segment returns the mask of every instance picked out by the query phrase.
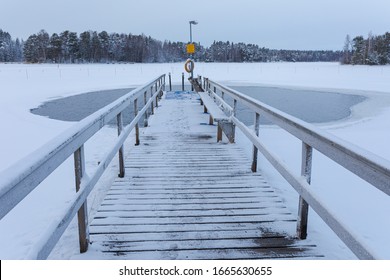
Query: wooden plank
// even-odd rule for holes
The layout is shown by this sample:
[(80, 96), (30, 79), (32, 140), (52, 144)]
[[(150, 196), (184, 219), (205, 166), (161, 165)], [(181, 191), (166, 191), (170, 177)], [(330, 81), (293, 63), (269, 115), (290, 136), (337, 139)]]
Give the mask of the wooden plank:
[(123, 218), (158, 217), (207, 217), (216, 216), (214, 217), (224, 216), (228, 217), (235, 216), (245, 216), (268, 215), (272, 210), (272, 213), (285, 214), (291, 214), (284, 208), (278, 208), (274, 209), (265, 208), (261, 209), (256, 209), (252, 210), (248, 209), (240, 209), (208, 210), (204, 209), (196, 210), (178, 210), (164, 211), (160, 210), (144, 211), (135, 211), (114, 210), (109, 211), (105, 210), (100, 210), (95, 216), (95, 218), (101, 218), (116, 217)]
[(262, 215), (252, 216), (241, 215), (237, 216), (222, 216), (216, 217), (212, 216), (198, 217), (166, 217), (148, 218), (126, 217), (119, 217), (95, 218), (91, 224), (96, 225), (165, 225), (171, 225), (175, 224), (179, 226), (184, 226), (188, 224), (224, 224), (245, 222), (246, 223), (260, 223), (278, 221), (296, 221), (296, 217), (290, 214), (276, 214), (275, 213)]
[(221, 204), (226, 204), (233, 203), (231, 204), (240, 203), (261, 203), (265, 201), (268, 202), (278, 202), (282, 200), (277, 196), (270, 196), (266, 197), (246, 198), (228, 198), (220, 199), (222, 198), (198, 199), (187, 200), (179, 199), (168, 199), (160, 200), (152, 199), (146, 200), (126, 198), (118, 199), (104, 199), (102, 205), (111, 205), (115, 204), (118, 205), (122, 204), (127, 205), (127, 204), (142, 205), (149, 204), (170, 205), (187, 205), (208, 204), (212, 204), (216, 205)]
[(266, 249), (283, 248), (287, 250), (289, 248), (295, 247), (295, 241), (287, 238), (258, 238), (254, 237), (250, 238), (243, 238), (221, 239), (213, 238), (189, 240), (171, 240), (143, 241), (114, 241), (112, 242), (108, 241), (102, 242), (102, 246), (106, 246), (105, 250), (119, 252), (123, 251), (127, 252), (148, 251), (170, 251), (193, 250), (232, 249), (230, 248), (239, 249)]
[(186, 250), (176, 251), (172, 250), (166, 251), (154, 251), (156, 250), (139, 252), (123, 251), (104, 251), (104, 259), (142, 260), (159, 260), (163, 259), (178, 260), (205, 260), (203, 259), (212, 260), (214, 259), (219, 260), (254, 259), (259, 259), (259, 255), (263, 259), (309, 259), (324, 257), (313, 250), (311, 246), (300, 247), (283, 248), (275, 248), (271, 249), (267, 248), (254, 248), (246, 249), (248, 248), (216, 249), (194, 250)]
[(287, 238), (287, 236), (282, 234), (271, 233), (264, 231), (260, 229), (250, 229), (240, 230), (234, 229), (227, 231), (214, 230), (204, 231), (189, 231), (178, 233), (166, 232), (160, 233), (162, 232), (154, 233), (156, 232), (134, 233), (112, 234), (95, 234), (94, 241), (105, 242), (129, 242), (129, 240), (136, 242), (143, 241), (174, 241), (187, 240), (185, 241), (194, 240), (215, 240), (238, 239), (249, 239), (272, 238)]
[[(164, 190), (173, 190), (188, 189), (188, 186), (180, 184), (181, 183), (175, 184), (172, 183), (168, 184), (163, 184), (157, 183), (147, 185), (150, 187), (145, 188), (143, 183), (141, 182), (137, 184), (136, 183), (122, 182), (115, 182), (112, 186), (110, 191), (121, 190), (140, 190), (151, 191), (163, 189)], [(266, 183), (262, 182), (258, 185), (252, 182), (245, 183), (241, 184), (232, 182), (232, 184), (222, 184), (209, 186), (205, 186), (201, 184), (194, 184), (189, 187), (194, 189), (201, 189), (210, 190), (214, 189), (221, 190), (225, 189), (229, 190), (234, 189), (268, 189), (272, 188)]]
[(274, 193), (274, 192), (271, 188), (259, 190), (255, 188), (248, 189), (244, 190), (242, 188), (236, 189), (217, 189), (219, 188), (214, 189), (204, 188), (200, 190), (196, 191), (196, 189), (190, 189), (193, 191), (189, 191), (188, 188), (184, 188), (178, 189), (180, 188), (170, 189), (163, 189), (140, 189), (139, 190), (135, 189), (116, 189), (112, 190), (107, 193), (108, 196), (117, 195), (131, 195), (129, 196), (136, 195), (158, 195), (163, 194), (161, 195), (188, 194), (214, 194), (227, 193), (232, 194), (237, 193), (235, 194), (250, 193), (257, 193), (261, 192)]
[[(210, 185), (210, 188), (217, 187), (223, 187), (227, 188), (234, 187), (241, 183), (243, 188), (248, 187), (269, 187), (269, 185), (261, 180), (257, 180), (253, 182), (244, 182), (236, 180), (233, 180), (229, 181), (224, 181), (223, 184), (214, 184)], [(121, 181), (117, 181), (113, 183), (113, 186), (123, 186), (127, 187), (132, 188), (135, 186), (143, 186), (143, 182), (133, 182), (129, 180), (125, 180)], [(180, 184), (180, 182), (170, 181), (168, 183), (164, 184), (164, 182), (156, 182), (152, 181), (154, 182), (148, 182), (148, 186), (153, 186), (170, 187), (170, 186), (174, 187), (179, 186), (183, 187), (187, 185)], [(201, 180), (194, 182), (191, 186), (191, 187), (195, 188), (198, 187), (196, 186), (205, 188), (204, 184), (203, 186), (203, 181), (213, 181), (211, 180)], [(257, 181), (259, 181), (259, 185), (255, 185)]]
[[(106, 226), (108, 225), (96, 225), (92, 224), (90, 227), (90, 234), (117, 234), (140, 233), (175, 233), (215, 231), (219, 232), (228, 231), (235, 231), (239, 230), (243, 232), (250, 230), (260, 230), (263, 232), (269, 232), (268, 228), (272, 228), (273, 221), (265, 221), (261, 223), (245, 222), (233, 223), (219, 224), (215, 223), (201, 224), (189, 224), (184, 227), (180, 227), (175, 224), (159, 225), (158, 226), (149, 224), (143, 225), (130, 225), (122, 224)], [(287, 230), (290, 228), (294, 229), (295, 223), (292, 221), (280, 221), (278, 225), (282, 229)], [(277, 234), (280, 235), (286, 235), (285, 231)]]
[(125, 211), (143, 211), (147, 210), (154, 211), (154, 210), (159, 211), (189, 210), (194, 210), (194, 211), (203, 209), (206, 210), (223, 210), (228, 209), (232, 210), (239, 209), (256, 209), (279, 208), (285, 208), (280, 200), (276, 202), (259, 203), (253, 202), (255, 203), (221, 203), (217, 204), (207, 203), (201, 205), (193, 203), (187, 204), (129, 204), (102, 204), (99, 211), (116, 211), (120, 210)]

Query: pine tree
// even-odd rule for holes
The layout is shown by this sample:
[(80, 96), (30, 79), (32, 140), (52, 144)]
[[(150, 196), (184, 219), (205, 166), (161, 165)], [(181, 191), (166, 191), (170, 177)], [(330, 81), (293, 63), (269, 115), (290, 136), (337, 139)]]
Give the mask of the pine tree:
[(79, 62), (78, 61), (80, 57), (79, 46), (79, 40), (76, 32), (69, 32), (69, 35), (67, 43), (68, 45), (69, 55), (69, 59), (71, 63)]
[(366, 48), (365, 40), (364, 40), (363, 36), (358, 36), (353, 39), (352, 52), (352, 60), (351, 58), (352, 64), (365, 64)]
[(39, 55), (38, 60), (40, 62), (46, 62), (47, 58), (47, 52), (49, 44), (49, 35), (45, 30), (41, 30), (37, 35), (37, 41), (38, 47), (37, 45), (38, 57)]
[(87, 31), (80, 34), (79, 46), (79, 50), (80, 58), (83, 62), (92, 62), (92, 54), (91, 50), (92, 50), (91, 31)]
[(21, 41), (17, 38), (14, 45), (14, 56), (13, 61), (16, 62), (22, 62), (24, 60), (23, 53), (23, 42), (19, 42)]
[(351, 42), (350, 37), (351, 36), (347, 35), (345, 41), (343, 51), (343, 55), (341, 63), (344, 64), (350, 64), (351, 62)]
[(12, 40), (11, 36), (8, 32), (4, 32), (4, 31), (0, 29), (0, 62), (9, 62), (13, 60), (12, 53)]
[(60, 37), (57, 33), (53, 33), (51, 37), (50, 37), (48, 49), (48, 59), (53, 62), (58, 63), (60, 63), (62, 60), (62, 41)]
[(98, 34), (98, 35), (100, 46), (101, 58), (99, 59), (103, 62), (108, 62), (109, 58), (109, 36), (107, 32), (105, 31), (103, 31)]
[(37, 35), (34, 34), (30, 36), (29, 37), (26, 41), (23, 48), (24, 55), (26, 62), (32, 63), (36, 63), (39, 62), (39, 52), (38, 47), (39, 49), (39, 44)]
[(101, 47), (99, 37), (96, 31), (92, 33), (91, 42), (91, 48), (92, 62), (101, 62)]

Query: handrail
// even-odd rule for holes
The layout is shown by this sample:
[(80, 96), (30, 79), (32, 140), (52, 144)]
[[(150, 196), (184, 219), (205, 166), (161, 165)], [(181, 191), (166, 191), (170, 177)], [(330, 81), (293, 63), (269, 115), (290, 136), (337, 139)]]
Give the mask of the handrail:
[[(217, 96), (217, 90), (221, 91), (222, 95), (227, 94), (233, 98), (235, 107), (238, 101), (255, 112), (256, 116), (256, 122), (254, 131), (250, 129), (237, 118), (233, 112), (231, 119), (236, 126), (240, 128), (253, 144), (254, 148), (253, 164), (257, 163), (257, 150), (259, 150), (275, 168), (292, 186), (299, 193), (300, 197), (297, 230), (298, 238), (305, 239), (307, 234), (307, 224), (308, 206), (309, 204), (340, 238), (360, 259), (375, 259), (375, 254), (365, 247), (363, 243), (324, 206), (310, 187), (312, 152), (312, 148), (317, 150), (386, 194), (390, 196), (390, 162), (372, 153), (343, 140), (316, 127), (228, 87), (205, 78), (205, 85), (206, 91), (213, 95)], [(263, 116), (302, 141), (302, 161), (301, 176), (297, 176), (275, 155), (262, 144), (258, 135), (258, 115)]]
[[(151, 108), (153, 114), (153, 107), (158, 105), (158, 101), (165, 86), (165, 75), (162, 75), (148, 83), (135, 89), (108, 105), (80, 121), (60, 135), (54, 139), (12, 166), (0, 173), (0, 220), (6, 215), (72, 154), (74, 154), (76, 179), (76, 186), (77, 194), (61, 220), (53, 223), (52, 230), (38, 242), (37, 247), (31, 254), (32, 258), (43, 259), (47, 257), (77, 211), (81, 211), (85, 208), (88, 195), (115, 155), (119, 152), (120, 170), (120, 177), (124, 176), (123, 155), (123, 144), (132, 130), (136, 127), (136, 142), (139, 143), (138, 122), (147, 112)], [(83, 147), (85, 142), (117, 116), (118, 132), (118, 138), (114, 146), (102, 161), (93, 175), (88, 178), (83, 178), (85, 161)], [(79, 213), (80, 252), (87, 251), (88, 241), (88, 229), (86, 215)], [(122, 127), (122, 113), (129, 105), (134, 101), (135, 117), (129, 125)], [(143, 93), (144, 104), (139, 113), (137, 107), (138, 99)], [(147, 92), (150, 96), (147, 101)]]

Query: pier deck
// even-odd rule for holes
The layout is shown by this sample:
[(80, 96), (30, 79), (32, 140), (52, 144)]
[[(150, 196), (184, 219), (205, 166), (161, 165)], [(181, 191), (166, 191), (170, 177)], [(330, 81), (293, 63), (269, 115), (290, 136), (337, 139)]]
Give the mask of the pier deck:
[(101, 258), (142, 259), (239, 259), (316, 258), (322, 256), (313, 244), (295, 238), (296, 215), (290, 213), (272, 187), (265, 181), (260, 172), (251, 173), (251, 162), (239, 144), (230, 144), (225, 138), (221, 143), (216, 141), (216, 126), (208, 125), (208, 116), (199, 105), (199, 95), (189, 92), (167, 92), (155, 113), (149, 120), (149, 127), (141, 128), (140, 145), (133, 147), (125, 161), (125, 177), (116, 179), (90, 225), (90, 235), (91, 247), (103, 254)]

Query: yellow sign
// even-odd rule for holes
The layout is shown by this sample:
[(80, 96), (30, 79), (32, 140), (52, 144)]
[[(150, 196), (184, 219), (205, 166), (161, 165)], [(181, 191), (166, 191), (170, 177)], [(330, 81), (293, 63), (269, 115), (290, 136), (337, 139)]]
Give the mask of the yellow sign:
[(188, 54), (192, 54), (195, 53), (195, 44), (191, 43), (189, 44), (187, 44), (187, 52)]

